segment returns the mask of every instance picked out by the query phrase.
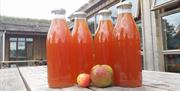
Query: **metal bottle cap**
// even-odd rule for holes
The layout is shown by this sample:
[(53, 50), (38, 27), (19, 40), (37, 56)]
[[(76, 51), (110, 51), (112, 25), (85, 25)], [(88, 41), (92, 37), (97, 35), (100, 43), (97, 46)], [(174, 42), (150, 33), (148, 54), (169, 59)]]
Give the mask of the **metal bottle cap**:
[(66, 10), (62, 8), (60, 9), (52, 10), (51, 13), (55, 14), (59, 14), (64, 15), (66, 12)]
[(87, 14), (84, 12), (77, 12), (73, 13), (74, 18), (75, 17), (79, 17), (86, 18)]
[(99, 15), (105, 15), (109, 16), (113, 13), (110, 11), (111, 10), (105, 9), (98, 12)]

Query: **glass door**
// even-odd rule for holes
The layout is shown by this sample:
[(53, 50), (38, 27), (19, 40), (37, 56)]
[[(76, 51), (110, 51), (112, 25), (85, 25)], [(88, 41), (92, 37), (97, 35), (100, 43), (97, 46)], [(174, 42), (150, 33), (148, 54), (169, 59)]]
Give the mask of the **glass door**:
[(18, 47), (17, 54), (17, 60), (26, 60), (26, 49), (25, 42), (25, 38), (18, 38), (18, 42), (17, 49)]
[(9, 60), (11, 61), (15, 61), (17, 56), (17, 38), (10, 38), (10, 52), (9, 50), (10, 54)]

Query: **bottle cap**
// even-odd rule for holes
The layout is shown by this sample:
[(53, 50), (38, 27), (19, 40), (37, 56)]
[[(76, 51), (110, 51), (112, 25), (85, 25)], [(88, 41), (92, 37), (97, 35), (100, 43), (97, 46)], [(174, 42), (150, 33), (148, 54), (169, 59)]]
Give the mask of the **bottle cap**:
[(120, 2), (117, 6), (117, 8), (126, 8), (124, 9), (128, 8), (132, 8), (132, 3), (129, 1), (123, 1), (125, 2)]
[(113, 13), (110, 11), (111, 10), (105, 9), (98, 12), (99, 15), (105, 15), (109, 16)]
[(84, 12), (77, 12), (73, 13), (73, 16), (76, 17), (80, 17), (84, 18), (88, 15)]
[(64, 15), (66, 12), (66, 10), (62, 8), (60, 9), (52, 10), (51, 13), (55, 14), (59, 14)]

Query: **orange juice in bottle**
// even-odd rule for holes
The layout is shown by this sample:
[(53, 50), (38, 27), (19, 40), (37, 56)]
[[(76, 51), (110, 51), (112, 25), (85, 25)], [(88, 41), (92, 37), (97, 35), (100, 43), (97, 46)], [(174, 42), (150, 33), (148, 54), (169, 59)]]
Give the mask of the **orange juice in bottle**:
[(116, 66), (114, 66), (115, 76), (114, 81), (115, 85), (126, 87), (137, 87), (142, 85), (142, 68), (140, 49), (140, 35), (135, 22), (132, 16), (131, 10), (132, 4), (133, 3), (127, 2), (122, 2), (117, 6), (118, 10), (118, 12), (117, 23), (115, 24), (114, 31), (114, 35), (116, 40), (115, 43), (115, 62)]
[(71, 36), (70, 31), (66, 23), (65, 16), (65, 12), (67, 12), (63, 9), (59, 9), (61, 10), (55, 10), (51, 12), (54, 14), (54, 18), (52, 19), (49, 31), (48, 31), (46, 43), (47, 47), (47, 52), (48, 76), (48, 83), (49, 87), (54, 88), (58, 88), (70, 86), (73, 84), (72, 73), (71, 75), (72, 69), (70, 68), (71, 66), (70, 58), (70, 54)]
[(72, 62), (71, 62), (73, 65), (73, 69), (72, 69), (74, 73), (73, 73), (74, 75), (73, 76), (75, 82), (77, 77), (79, 75), (77, 74), (83, 73), (87, 73), (89, 74), (91, 69), (93, 65), (93, 55), (92, 40), (92, 36), (90, 31), (88, 27), (88, 25), (86, 19), (86, 13), (82, 12), (76, 12), (73, 14), (75, 19), (74, 27), (72, 33)]
[(113, 32), (113, 25), (111, 19), (111, 11), (107, 10), (102, 10), (98, 12), (99, 16), (99, 22), (98, 27), (95, 34), (94, 43), (95, 59), (95, 63), (98, 64), (106, 64), (111, 66), (111, 68), (114, 63), (113, 62), (113, 43), (114, 39)]

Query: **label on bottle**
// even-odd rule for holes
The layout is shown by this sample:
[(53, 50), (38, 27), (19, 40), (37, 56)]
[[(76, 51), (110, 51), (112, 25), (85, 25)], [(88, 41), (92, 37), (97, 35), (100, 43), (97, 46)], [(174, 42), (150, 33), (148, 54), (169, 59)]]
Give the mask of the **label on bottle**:
[(110, 16), (106, 16), (100, 15), (99, 18), (99, 20), (111, 20)]
[(85, 19), (86, 21), (86, 18), (84, 17), (76, 17), (73, 19), (77, 20), (75, 19)]
[(125, 13), (131, 13), (131, 9), (118, 9), (118, 14)]

